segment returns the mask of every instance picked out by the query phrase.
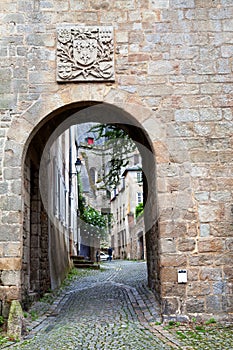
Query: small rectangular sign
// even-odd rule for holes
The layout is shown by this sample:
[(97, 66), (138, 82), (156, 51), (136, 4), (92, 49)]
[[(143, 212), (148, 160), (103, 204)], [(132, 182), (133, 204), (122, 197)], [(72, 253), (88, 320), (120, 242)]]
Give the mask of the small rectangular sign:
[(187, 283), (187, 270), (178, 270), (178, 283)]

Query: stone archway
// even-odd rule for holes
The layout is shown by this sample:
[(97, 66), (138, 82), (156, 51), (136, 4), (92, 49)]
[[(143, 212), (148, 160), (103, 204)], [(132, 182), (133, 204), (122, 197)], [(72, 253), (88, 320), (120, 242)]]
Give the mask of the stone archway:
[[(145, 209), (146, 242), (147, 250), (148, 272), (148, 278), (149, 286), (158, 293), (160, 289), (159, 281), (158, 260), (158, 236), (156, 191), (155, 182), (155, 158), (153, 152), (150, 138), (137, 120), (125, 110), (116, 106), (109, 104), (95, 102), (78, 103), (70, 104), (57, 109), (43, 119), (30, 141), (25, 154), (24, 169), (24, 205), (23, 264), (21, 285), (22, 291), (22, 297), (26, 304), (32, 298), (44, 293), (50, 286), (51, 277), (49, 274), (51, 262), (48, 258), (49, 254), (48, 231), (50, 231), (50, 239), (56, 236), (56, 230), (51, 223), (46, 213), (40, 193), (38, 175), (42, 153), (45, 145), (48, 140), (54, 140), (53, 131), (57, 129), (56, 137), (73, 124), (78, 124), (84, 122), (95, 121), (109, 124), (116, 123), (119, 127), (124, 129), (137, 144), (142, 157), (144, 174), (147, 174), (144, 180), (145, 201), (147, 204)], [(59, 285), (64, 277), (69, 267), (69, 255), (64, 244), (60, 242), (56, 239), (52, 239), (53, 249), (60, 254), (52, 254), (52, 264), (60, 267), (56, 269), (56, 285)]]
[[(63, 86), (59, 94), (43, 95), (19, 117), (15, 117), (12, 121), (7, 134), (3, 164), (3, 171), (6, 181), (11, 184), (12, 192), (8, 192), (2, 203), (3, 210), (7, 210), (15, 217), (6, 227), (10, 241), (14, 242), (14, 249), (13, 256), (6, 259), (4, 270), (4, 280), (1, 287), (3, 300), (21, 299), (22, 289), (22, 280), (21, 272), (24, 266), (23, 255), (23, 223), (25, 210), (24, 206), (26, 194), (24, 190), (24, 168), (29, 148), (39, 134), (40, 143), (45, 144), (51, 132), (64, 123), (64, 131), (67, 127), (66, 122), (71, 115), (82, 112), (78, 117), (80, 123), (87, 121), (86, 108), (98, 107), (94, 114), (103, 122), (109, 123), (114, 122), (125, 128), (126, 123), (134, 127), (127, 130), (132, 138), (147, 146), (144, 148), (151, 150), (151, 159), (144, 164), (144, 168), (148, 174), (148, 183), (143, 184), (145, 189), (154, 183), (154, 189), (148, 192), (147, 204), (150, 209), (145, 212), (146, 230), (152, 229), (146, 238), (148, 264), (149, 286), (160, 294), (163, 301), (163, 313), (167, 315), (179, 313), (186, 314), (185, 307), (181, 310), (178, 296), (173, 296), (172, 291), (173, 285), (177, 283), (177, 268), (186, 269), (188, 262), (188, 257), (176, 249), (177, 233), (182, 227), (182, 240), (188, 237), (187, 230), (192, 230), (194, 236), (198, 232), (197, 221), (197, 215), (192, 193), (189, 183), (184, 188), (179, 179), (179, 174), (186, 171), (188, 179), (189, 173), (188, 162), (185, 157), (185, 150), (180, 143), (181, 139), (159, 115), (157, 111), (144, 107), (137, 98), (132, 101), (130, 94), (114, 89), (110, 86), (86, 85), (78, 90), (73, 85)], [(104, 119), (101, 107), (104, 103), (108, 117)], [(174, 177), (171, 192), (167, 186), (170, 181)], [(158, 199), (155, 187), (156, 181), (158, 185)], [(188, 209), (188, 215), (184, 217)], [(188, 243), (194, 240), (188, 239)], [(114, 120), (117, 115), (118, 120)], [(154, 168), (156, 162), (156, 171)], [(151, 226), (151, 222), (155, 224)]]

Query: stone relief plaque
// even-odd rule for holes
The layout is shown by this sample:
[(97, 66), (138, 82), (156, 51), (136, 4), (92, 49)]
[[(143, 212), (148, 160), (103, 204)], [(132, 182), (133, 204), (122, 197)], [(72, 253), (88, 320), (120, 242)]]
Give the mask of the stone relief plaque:
[(57, 30), (57, 82), (77, 82), (100, 81), (114, 81), (114, 51), (113, 28), (109, 26), (105, 27), (93, 26), (94, 27), (86, 26), (67, 25), (63, 26), (59, 26)]

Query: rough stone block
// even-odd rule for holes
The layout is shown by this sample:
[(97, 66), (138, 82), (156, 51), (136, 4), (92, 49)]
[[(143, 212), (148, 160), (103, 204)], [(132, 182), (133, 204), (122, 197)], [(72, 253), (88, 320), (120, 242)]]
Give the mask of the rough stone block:
[(200, 237), (209, 237), (210, 235), (210, 225), (208, 224), (200, 224)]
[(198, 281), (199, 279), (199, 273), (200, 269), (198, 268), (188, 268), (188, 282), (189, 280), (192, 284), (193, 281)]
[(172, 282), (174, 283), (177, 282), (177, 268), (167, 267), (162, 267), (161, 269), (160, 280), (161, 278), (161, 283)]
[(162, 267), (183, 267), (187, 265), (187, 256), (183, 254), (165, 254), (161, 255), (160, 263)]
[[(74, 0), (70, 0), (70, 9), (74, 11), (78, 10), (78, 11), (82, 10), (86, 10), (87, 8), (87, 4), (86, 0), (80, 0), (78, 1)], [(109, 7), (109, 3), (107, 2), (96, 0), (98, 1), (91, 1), (91, 8), (98, 10), (101, 9), (101, 10), (105, 9)]]
[(5, 164), (3, 164), (7, 167), (15, 167), (20, 166), (21, 162), (20, 155), (21, 157), (21, 150), (18, 146), (17, 142), (13, 141), (7, 141), (5, 145)]
[(16, 242), (20, 241), (20, 228), (19, 226), (14, 224), (15, 225), (9, 225), (4, 224), (0, 225), (0, 241), (4, 242), (11, 241)]
[(159, 225), (160, 236), (164, 238), (166, 237), (171, 239), (171, 237), (183, 237), (186, 235), (187, 231), (186, 223), (182, 222), (178, 223), (171, 222), (167, 221), (169, 222), (160, 222)]
[(21, 266), (21, 259), (19, 258), (7, 258), (3, 257), (5, 258), (0, 258), (0, 262), (1, 270), (20, 270)]
[(5, 92), (5, 93), (0, 94), (0, 109), (5, 110), (10, 110), (14, 109), (14, 108), (16, 104), (16, 97), (11, 94)]
[(167, 298), (163, 300), (162, 311), (163, 314), (165, 315), (169, 315), (176, 314), (177, 310), (178, 310), (178, 306), (179, 306), (177, 298), (173, 297), (174, 298), (170, 297), (172, 298)]
[(178, 251), (185, 252), (193, 251), (195, 249), (196, 245), (196, 241), (194, 239), (188, 238), (186, 239), (182, 238), (178, 240), (177, 247)]
[(227, 296), (223, 298), (222, 307), (223, 307), (223, 311), (226, 313), (229, 312), (227, 313), (231, 313), (233, 312), (232, 297), (233, 296)]
[(20, 299), (20, 291), (18, 287), (12, 286), (0, 286), (0, 299), (3, 300), (5, 299), (7, 301)]
[(199, 218), (202, 223), (206, 222), (218, 221), (220, 217), (221, 211), (221, 207), (218, 205), (220, 204), (212, 205), (200, 204), (198, 209), (199, 217)]
[(0, 195), (3, 195), (8, 193), (8, 183), (6, 182), (0, 182)]
[(199, 112), (196, 110), (186, 109), (182, 109), (184, 110), (177, 110), (175, 113), (175, 120), (178, 122), (189, 122), (198, 121), (199, 119)]
[(204, 280), (213, 281), (218, 281), (222, 279), (222, 270), (220, 268), (216, 268), (206, 267), (207, 268), (202, 268), (200, 272), (200, 280), (206, 281)]
[(226, 286), (226, 282), (218, 281), (220, 282), (213, 283), (213, 293), (216, 295), (223, 295), (224, 292), (225, 294)]
[(167, 8), (169, 7), (169, 0), (150, 0), (151, 7), (152, 9)]
[(223, 30), (226, 32), (232, 32), (233, 30), (233, 23), (232, 19), (226, 19), (222, 21), (223, 26)]
[(224, 45), (226, 46), (222, 46), (221, 49), (222, 57), (227, 58), (232, 57), (233, 55), (233, 49), (232, 45)]
[(185, 9), (190, 8), (194, 8), (195, 6), (195, 1), (193, 0), (172, 0), (174, 1), (170, 2), (170, 6), (173, 8), (182, 8), (180, 9), (184, 8)]
[(226, 249), (232, 252), (233, 250), (233, 238), (230, 238), (226, 239)]
[(4, 253), (4, 244), (2, 243), (0, 243), (0, 258), (3, 257)]
[[(3, 248), (3, 253), (4, 257), (20, 257), (21, 247), (21, 243), (19, 242), (10, 242), (8, 243), (4, 243)], [(0, 249), (1, 251), (1, 247)]]
[(202, 255), (191, 255), (189, 258), (190, 267), (191, 266), (205, 266), (212, 265), (214, 263), (215, 257), (211, 256), (213, 255), (206, 254)]
[(175, 69), (171, 63), (171, 62), (163, 60), (158, 60), (160, 61), (149, 62), (148, 67), (148, 74), (151, 75), (168, 75), (173, 74), (175, 73)]
[(166, 283), (162, 285), (161, 286), (161, 291), (162, 295), (169, 297), (174, 297), (174, 295), (181, 298), (185, 298), (186, 296), (186, 285), (184, 284), (170, 283)]
[(127, 43), (128, 41), (128, 32), (126, 31), (118, 31), (115, 36), (116, 36), (116, 42), (119, 43)]
[(223, 269), (225, 277), (227, 280), (231, 280), (233, 283), (233, 268), (232, 270), (231, 266), (225, 266)]
[(206, 309), (207, 313), (211, 313), (216, 314), (221, 313), (223, 311), (222, 302), (222, 296), (211, 295), (206, 297)]
[(3, 94), (7, 91), (11, 91), (12, 84), (11, 80), (3, 80), (2, 82), (1, 80), (0, 90), (0, 94)]
[(1, 276), (2, 285), (7, 286), (19, 286), (20, 284), (20, 276), (21, 272), (19, 271), (4, 271), (6, 270), (2, 271)]
[(0, 203), (0, 208), (7, 211), (7, 210), (12, 211), (20, 211), (21, 209), (21, 205), (22, 205), (20, 196), (11, 196), (9, 195), (5, 200)]
[(219, 152), (215, 151), (194, 150), (195, 151), (191, 151), (190, 154), (191, 161), (195, 163), (216, 163), (218, 160), (218, 153)]
[(200, 253), (215, 252), (222, 252), (224, 249), (224, 242), (222, 239), (216, 238), (202, 238), (204, 239), (200, 239), (200, 240), (198, 243), (198, 250)]
[(176, 251), (176, 243), (174, 239), (175, 238), (163, 238), (161, 239), (160, 240), (160, 247), (161, 253), (175, 253)]
[(192, 314), (200, 313), (204, 313), (205, 311), (205, 300), (202, 298), (192, 297), (194, 298), (188, 298), (186, 302), (186, 308), (187, 312)]
[(232, 193), (229, 191), (215, 191), (210, 193), (210, 198), (212, 201), (219, 202), (228, 202), (232, 201)]
[(16, 167), (18, 168), (7, 168), (3, 169), (4, 177), (7, 180), (12, 180), (16, 179), (18, 180), (20, 178), (21, 174), (20, 168)]
[(187, 295), (190, 296), (197, 297), (209, 295), (211, 291), (211, 287), (209, 282), (203, 282), (193, 281), (192, 283), (188, 283), (187, 286)]

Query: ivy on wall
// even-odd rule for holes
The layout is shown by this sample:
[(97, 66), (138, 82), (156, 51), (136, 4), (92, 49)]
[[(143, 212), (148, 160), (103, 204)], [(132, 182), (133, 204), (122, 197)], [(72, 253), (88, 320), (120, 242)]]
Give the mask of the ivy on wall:
[(92, 231), (91, 233), (101, 238), (101, 239), (105, 239), (108, 231), (109, 221), (112, 218), (108, 215), (102, 213), (91, 206), (90, 205), (86, 205), (86, 201), (83, 195), (82, 194), (82, 187), (80, 182), (80, 178), (78, 175), (79, 191), (79, 216), (82, 221), (83, 221), (83, 225), (88, 231)]
[(143, 212), (144, 208), (143, 203), (140, 203), (136, 206), (135, 211), (135, 215), (137, 219)]

